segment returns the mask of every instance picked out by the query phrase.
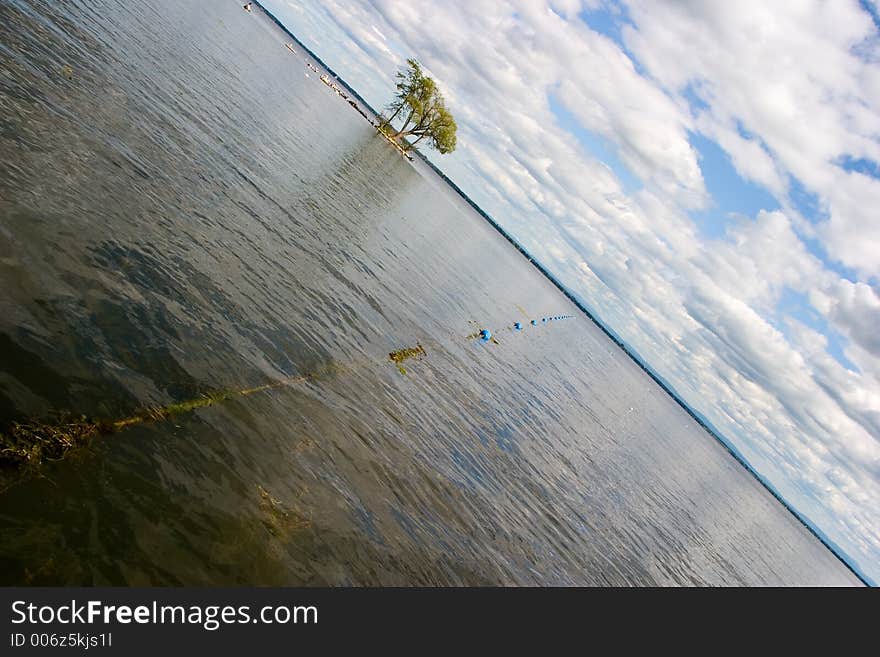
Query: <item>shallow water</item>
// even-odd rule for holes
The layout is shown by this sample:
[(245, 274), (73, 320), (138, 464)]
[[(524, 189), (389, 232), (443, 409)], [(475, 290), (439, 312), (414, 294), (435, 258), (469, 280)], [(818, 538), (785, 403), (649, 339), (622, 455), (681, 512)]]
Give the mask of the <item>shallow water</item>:
[[(240, 2), (149, 1), (29, 2), (5, 0), (0, 15), (0, 423), (70, 411), (103, 418), (122, 418), (145, 406), (185, 400), (211, 390), (249, 387), (286, 377), (318, 373), (301, 383), (229, 401), (102, 438), (0, 493), (0, 584), (853, 584), (859, 581), (676, 404), (522, 257), (432, 173), (403, 159), (306, 67), (305, 54), (284, 48), (287, 38), (263, 16), (242, 11)], [(419, 344), (426, 354), (396, 365), (387, 355)], [(499, 343), (466, 339), (482, 327), (491, 328)], [(531, 327), (528, 319), (571, 314), (574, 318)]]

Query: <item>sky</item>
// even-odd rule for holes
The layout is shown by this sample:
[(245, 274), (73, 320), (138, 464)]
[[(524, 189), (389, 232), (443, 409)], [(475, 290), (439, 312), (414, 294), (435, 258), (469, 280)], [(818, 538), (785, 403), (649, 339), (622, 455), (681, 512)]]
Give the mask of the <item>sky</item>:
[(678, 392), (685, 402), (708, 419), (760, 474), (870, 581), (880, 583), (880, 10), (875, 0), (739, 0), (459, 0), (263, 0), (269, 10), (377, 109), (390, 102), (394, 75), (411, 55), (437, 80), (459, 125), (456, 152), (431, 158), (466, 193), (529, 250)]

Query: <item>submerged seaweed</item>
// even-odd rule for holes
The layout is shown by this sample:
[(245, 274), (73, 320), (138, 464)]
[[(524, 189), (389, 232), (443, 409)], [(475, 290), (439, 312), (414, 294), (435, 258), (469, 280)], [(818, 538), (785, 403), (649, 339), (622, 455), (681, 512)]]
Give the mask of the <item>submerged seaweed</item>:
[(406, 360), (414, 357), (425, 356), (427, 351), (418, 343), (416, 347), (400, 349), (389, 353), (389, 359), (396, 363), (400, 363)]
[(396, 364), (398, 369), (403, 374), (408, 373), (401, 363), (412, 358), (426, 356), (426, 352), (421, 344), (417, 344), (416, 347), (400, 349), (389, 353), (390, 360)]
[(307, 380), (306, 376), (298, 376), (253, 387), (234, 390), (222, 390), (205, 393), (195, 398), (172, 403), (162, 406), (150, 406), (128, 417), (116, 420), (96, 420), (83, 415), (64, 415), (59, 421), (53, 422), (34, 419), (12, 423), (5, 431), (0, 432), (0, 466), (22, 469), (38, 466), (45, 461), (56, 461), (64, 459), (70, 452), (86, 445), (96, 436), (114, 433), (134, 425), (163, 421), (175, 416), (213, 405), (235, 397), (245, 396)]
[(311, 518), (300, 510), (289, 507), (273, 496), (264, 488), (258, 484), (258, 490), (260, 494), (260, 501), (259, 506), (262, 513), (262, 523), (271, 535), (281, 539), (288, 538), (292, 532), (311, 527)]
[(13, 422), (9, 428), (0, 434), (0, 465), (19, 467), (37, 465), (45, 460), (60, 460), (71, 450), (84, 445), (93, 437), (113, 430), (113, 425), (105, 422), (92, 420), (84, 416), (69, 415), (54, 423), (49, 423), (34, 419), (21, 422)]
[[(0, 467), (24, 470), (36, 467), (46, 461), (62, 460), (75, 450), (85, 446), (93, 439), (101, 435), (115, 433), (135, 425), (165, 421), (175, 416), (207, 407), (235, 398), (247, 396), (299, 383), (314, 382), (348, 372), (353, 366), (332, 361), (321, 368), (304, 374), (245, 388), (220, 390), (204, 393), (192, 399), (147, 407), (130, 416), (115, 420), (92, 419), (84, 415), (65, 415), (56, 421), (29, 419), (12, 423), (8, 428), (0, 433)], [(408, 359), (426, 355), (424, 348), (419, 344), (415, 347), (402, 349), (388, 354), (401, 372), (405, 373), (401, 363)]]

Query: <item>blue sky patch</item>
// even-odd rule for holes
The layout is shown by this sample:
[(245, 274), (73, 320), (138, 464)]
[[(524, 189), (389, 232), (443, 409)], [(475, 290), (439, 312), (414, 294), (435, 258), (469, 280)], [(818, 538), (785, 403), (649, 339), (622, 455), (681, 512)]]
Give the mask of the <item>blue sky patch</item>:
[(880, 164), (872, 160), (865, 158), (853, 158), (850, 154), (846, 154), (836, 159), (835, 163), (846, 171), (859, 173), (876, 179), (880, 179)]
[(700, 165), (706, 187), (714, 202), (713, 206), (706, 210), (692, 212), (691, 215), (704, 236), (715, 239), (723, 236), (730, 221), (729, 214), (737, 214), (754, 218), (760, 210), (770, 211), (779, 209), (780, 205), (773, 195), (763, 187), (745, 179), (737, 173), (728, 154), (715, 142), (697, 133), (689, 133), (689, 141), (699, 154)]
[(880, 14), (874, 5), (868, 0), (859, 0), (859, 4), (863, 10), (867, 12), (870, 16), (875, 26), (880, 30)]
[(691, 80), (681, 92), (681, 94), (687, 101), (692, 115), (695, 116), (710, 107), (702, 98), (699, 94), (697, 89), (699, 85)]
[[(780, 316), (788, 316), (796, 319), (806, 326), (824, 335), (828, 340), (826, 352), (845, 368), (858, 373), (859, 369), (845, 355), (844, 350), (848, 343), (847, 339), (835, 330), (810, 304), (806, 295), (786, 287), (775, 309)], [(784, 322), (773, 321), (774, 325), (791, 341), (791, 330)]]
[(576, 118), (554, 95), (550, 94), (548, 98), (549, 106), (560, 126), (576, 138), (591, 155), (608, 166), (618, 178), (627, 194), (642, 188), (642, 183), (619, 158), (616, 146), (608, 140), (597, 133), (583, 127)]
[(578, 15), (581, 21), (594, 31), (607, 37), (616, 43), (629, 58), (640, 75), (648, 77), (644, 68), (638, 60), (625, 44), (622, 34), (623, 26), (628, 25), (632, 26), (632, 22), (629, 17), (626, 8), (614, 3), (614, 11), (603, 9), (596, 10), (584, 9)]
[(837, 261), (831, 260), (825, 247), (820, 240), (799, 233), (798, 236), (804, 244), (809, 252), (821, 261), (826, 268), (836, 273), (842, 278), (854, 283), (861, 280), (854, 269), (848, 267)]
[(590, 10), (592, 9), (584, 9), (577, 15), (589, 28), (598, 33), (605, 35), (614, 41), (619, 45), (623, 45), (622, 33), (623, 23), (628, 22), (621, 14), (615, 15), (606, 9)]
[(821, 204), (819, 197), (815, 193), (809, 192), (800, 180), (793, 176), (789, 175), (789, 199), (793, 205), (803, 217), (812, 223), (817, 223), (827, 218), (827, 214)]

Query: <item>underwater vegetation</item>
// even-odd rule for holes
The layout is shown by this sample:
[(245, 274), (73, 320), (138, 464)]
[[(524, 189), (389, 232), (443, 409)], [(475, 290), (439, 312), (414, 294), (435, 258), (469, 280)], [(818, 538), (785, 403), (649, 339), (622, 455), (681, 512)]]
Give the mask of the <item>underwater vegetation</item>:
[(412, 348), (406, 348), (395, 351), (389, 353), (389, 357), (392, 362), (399, 363), (414, 357), (425, 356), (427, 351), (418, 343), (417, 346)]
[(7, 430), (0, 434), (0, 464), (7, 466), (23, 466), (40, 463), (44, 460), (61, 460), (68, 451), (86, 444), (93, 436), (114, 431), (113, 425), (91, 420), (85, 416), (75, 416), (71, 415), (62, 418), (53, 424), (35, 419), (13, 423)]
[[(31, 418), (13, 422), (0, 433), (0, 470), (25, 470), (37, 468), (42, 462), (63, 460), (72, 452), (86, 445), (96, 437), (117, 433), (131, 426), (164, 421), (174, 417), (229, 400), (309, 381), (316, 381), (350, 371), (352, 366), (332, 361), (320, 369), (300, 375), (272, 381), (252, 387), (218, 390), (202, 394), (196, 397), (163, 405), (144, 408), (127, 417), (116, 419), (102, 419), (74, 413), (60, 414), (54, 419)], [(394, 363), (401, 374), (408, 374), (403, 363), (412, 359), (422, 359), (428, 355), (425, 348), (419, 342), (413, 347), (402, 348), (388, 353), (389, 360)], [(484, 328), (470, 335), (466, 339), (499, 344), (490, 329)], [(543, 317), (542, 322), (571, 318), (570, 316)], [(522, 330), (522, 323), (516, 322), (512, 328), (517, 331)], [(537, 320), (531, 320), (531, 326), (537, 326)]]
[(0, 433), (0, 466), (23, 469), (38, 466), (45, 461), (58, 461), (66, 457), (69, 452), (85, 445), (96, 436), (115, 433), (134, 425), (163, 421), (178, 415), (219, 403), (233, 397), (242, 397), (307, 379), (301, 376), (252, 387), (234, 390), (223, 390), (203, 394), (195, 398), (165, 405), (148, 407), (128, 417), (115, 420), (96, 419), (83, 415), (67, 414), (54, 421), (34, 419), (12, 422), (8, 428)]
[[(322, 369), (305, 374), (278, 380), (252, 387), (212, 391), (193, 398), (164, 405), (147, 407), (127, 417), (116, 419), (99, 419), (80, 414), (64, 414), (55, 419), (31, 418), (13, 422), (0, 433), (0, 467), (7, 469), (25, 469), (37, 467), (45, 461), (58, 461), (64, 459), (70, 452), (86, 445), (95, 437), (116, 433), (135, 425), (164, 421), (179, 415), (220, 403), (230, 399), (243, 397), (298, 383), (317, 380), (347, 371), (345, 364), (332, 362)], [(414, 347), (402, 349), (389, 354), (390, 359), (405, 373), (401, 363), (406, 360), (427, 355), (421, 344)]]
[(286, 538), (292, 532), (310, 527), (312, 523), (310, 515), (298, 509), (286, 506), (279, 500), (274, 497), (262, 486), (258, 485), (260, 497), (259, 507), (262, 514), (262, 523), (271, 534), (279, 538)]
[(389, 359), (396, 364), (401, 374), (407, 374), (406, 370), (401, 364), (408, 359), (426, 356), (426, 351), (421, 345), (417, 343), (416, 347), (400, 349), (389, 353)]
[(84, 415), (66, 414), (53, 421), (33, 418), (14, 422), (0, 433), (0, 468), (25, 470), (35, 468), (45, 461), (58, 461), (63, 459), (71, 452), (86, 445), (98, 436), (116, 433), (134, 425), (164, 421), (178, 415), (217, 404), (232, 398), (246, 396), (315, 378), (316, 374), (291, 377), (253, 387), (208, 392), (194, 398), (164, 405), (147, 407), (130, 416), (116, 420), (96, 419)]

